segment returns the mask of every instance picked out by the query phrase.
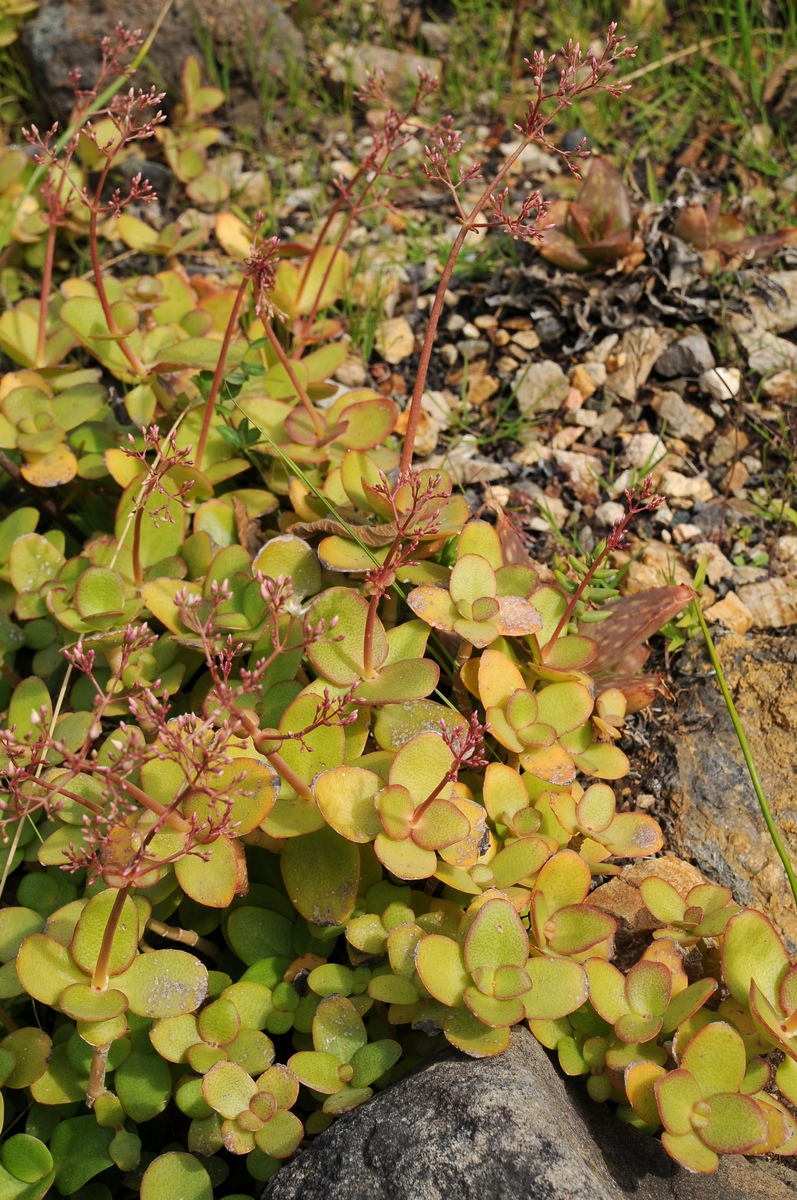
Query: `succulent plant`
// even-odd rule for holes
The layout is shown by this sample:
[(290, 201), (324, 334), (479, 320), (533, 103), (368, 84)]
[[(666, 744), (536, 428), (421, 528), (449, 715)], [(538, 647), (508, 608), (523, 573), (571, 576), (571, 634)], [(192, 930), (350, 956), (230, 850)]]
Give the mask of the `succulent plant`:
[[(432, 308), (401, 449), (396, 403), (367, 388), (340, 390), (329, 382), (346, 356), (337, 304), (351, 269), (345, 245), (352, 214), (367, 208), (433, 85), (425, 77), (403, 113), (390, 106), (378, 79), (365, 90), (387, 113), (369, 151), (314, 241), (282, 245), (228, 211), (216, 214), (215, 236), (234, 264), (225, 280), (191, 274), (179, 258), (198, 238), (174, 225), (156, 232), (128, 209), (153, 197), (140, 178), (125, 193), (105, 187), (114, 165), (155, 131), (197, 204), (224, 192), (206, 152), (215, 135), (202, 123), (222, 99), (188, 62), (177, 126), (162, 126), (157, 95), (125, 91), (90, 123), (90, 109), (139, 39), (119, 28), (103, 46), (103, 79), (78, 95), (74, 130), (64, 147), (30, 129), (44, 185), (24, 203), (30, 168), (14, 151), (0, 156), (0, 210), (19, 245), (43, 254), (41, 299), (22, 299), (0, 317), (0, 345), (18, 367), (0, 379), (0, 446), (14, 489), (0, 527), (1, 877), (9, 898), (0, 913), (0, 1071), (9, 1136), (0, 1161), (0, 1195), (27, 1200), (135, 1180), (143, 1200), (181, 1194), (208, 1200), (232, 1163), (262, 1184), (311, 1136), (447, 1042), (475, 1056), (498, 1054), (522, 1020), (599, 1102), (610, 1100), (692, 1169), (713, 1170), (717, 1153), (797, 1152), (794, 1121), (770, 1090), (769, 1050), (785, 1054), (774, 1081), (788, 1101), (797, 1098), (796, 970), (766, 917), (737, 907), (726, 889), (702, 884), (685, 896), (653, 876), (640, 892), (662, 927), (625, 974), (612, 964), (617, 922), (590, 900), (594, 878), (662, 848), (661, 829), (649, 814), (618, 810), (612, 782), (629, 769), (618, 743), (626, 714), (651, 702), (658, 677), (641, 675), (645, 640), (693, 598), (679, 586), (619, 599), (606, 560), (634, 515), (657, 507), (650, 481), (627, 493), (628, 513), (587, 559), (565, 563), (552, 584), (511, 553), (498, 525), (471, 517), (447, 472), (412, 468), (414, 430), (445, 289), (467, 229), (492, 224), (535, 238), (545, 202), (530, 197), (516, 220), (499, 188), (520, 149), (468, 214), (449, 166), (459, 141), (446, 123), (431, 134), (426, 173), (453, 195), (463, 222)], [(581, 263), (634, 251), (610, 170), (597, 159), (581, 198), (569, 211)], [(546, 99), (544, 56), (531, 63), (538, 92), (522, 123), (522, 146), (542, 138), (547, 101), (557, 112), (603, 79), (623, 52), (612, 26), (602, 58), (568, 47), (564, 79)], [(167, 262), (162, 270), (116, 278), (100, 262), (100, 231)], [(87, 237), (94, 279), (54, 278), (58, 229)], [(39, 503), (18, 504), (22, 487)]]

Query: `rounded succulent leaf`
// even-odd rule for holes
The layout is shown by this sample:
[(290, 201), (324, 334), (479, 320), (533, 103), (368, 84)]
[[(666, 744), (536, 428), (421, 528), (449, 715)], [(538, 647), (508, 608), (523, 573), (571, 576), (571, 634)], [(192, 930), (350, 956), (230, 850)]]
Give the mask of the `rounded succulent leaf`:
[(70, 985), (59, 996), (59, 1008), (74, 1019), (81, 1021), (105, 1021), (124, 1014), (128, 1008), (127, 998), (122, 992), (113, 989), (99, 992), (87, 983)]
[(208, 1105), (226, 1119), (234, 1119), (242, 1111), (248, 1108), (250, 1101), (255, 1095), (258, 1089), (254, 1081), (244, 1069), (235, 1063), (221, 1061), (212, 1066), (202, 1078), (202, 1094)]
[(672, 977), (665, 964), (649, 961), (640, 961), (626, 975), (625, 985), (626, 997), (631, 1011), (639, 1015), (648, 1016), (662, 1016), (669, 1004), (672, 988)]
[(576, 1011), (585, 1003), (589, 990), (586, 973), (580, 964), (566, 959), (535, 957), (530, 959), (525, 968), (531, 982), (531, 990), (523, 998), (527, 1019), (537, 1021), (556, 1021)]
[(449, 1042), (469, 1056), (478, 1058), (493, 1056), (506, 1050), (510, 1041), (510, 1026), (491, 1027), (486, 1025), (465, 1008), (455, 1010), (444, 1019), (444, 1035)]
[(132, 1012), (142, 1017), (159, 1018), (194, 1012), (206, 997), (208, 984), (208, 970), (191, 954), (178, 950), (165, 949), (139, 955), (127, 971), (115, 977), (114, 986), (126, 995)]
[(342, 837), (330, 827), (326, 826), (315, 832), (286, 841), (280, 857), (282, 879), (291, 902), (299, 913), (313, 926), (340, 926), (351, 916), (355, 905), (360, 875), (360, 853), (356, 845)]
[(169, 1152), (154, 1159), (149, 1165), (142, 1176), (140, 1188), (140, 1200), (163, 1200), (165, 1196), (180, 1197), (180, 1200), (213, 1200), (213, 1187), (209, 1174), (193, 1154), (178, 1152)]
[(434, 998), (449, 1007), (457, 1007), (463, 1004), (464, 991), (470, 982), (459, 943), (450, 938), (437, 934), (429, 934), (420, 940), (417, 947), (415, 961), (418, 974), (425, 988)]
[(371, 1042), (357, 1050), (352, 1056), (351, 1064), (355, 1070), (349, 1085), (356, 1089), (368, 1087), (387, 1073), (401, 1056), (402, 1050), (400, 1045), (390, 1037)]
[[(312, 602), (306, 619), (314, 625), (324, 620), (330, 628), (332, 620), (337, 622), (328, 639), (315, 642), (308, 647), (308, 655), (313, 666), (318, 673), (333, 684), (346, 687), (363, 677), (364, 638), (369, 604), (360, 594), (346, 587), (334, 587), (323, 592)], [(377, 617), (374, 624), (373, 645), (373, 665), (377, 669), (384, 663), (388, 653), (388, 642), (382, 624)]]
[(681, 1057), (680, 1065), (691, 1073), (697, 1083), (704, 1098), (708, 1099), (718, 1093), (735, 1092), (739, 1089), (746, 1071), (746, 1056), (744, 1043), (738, 1032), (730, 1025), (724, 1022), (712, 1022), (696, 1034), (687, 1045)]
[(301, 1051), (289, 1057), (287, 1066), (301, 1083), (315, 1091), (330, 1095), (340, 1091), (343, 1085), (338, 1073), (341, 1061), (334, 1055), (319, 1051)]
[(428, 878), (434, 874), (439, 864), (435, 852), (418, 846), (410, 839), (395, 841), (381, 832), (374, 842), (374, 850), (379, 861), (397, 878), (408, 880), (418, 880)]
[(543, 894), (546, 900), (549, 914), (565, 906), (581, 904), (589, 893), (591, 881), (591, 873), (589, 867), (575, 851), (565, 850), (556, 854), (545, 863), (538, 877), (535, 890)]
[(374, 805), (374, 797), (384, 782), (374, 772), (351, 766), (341, 766), (318, 775), (313, 782), (314, 797), (328, 825), (349, 841), (363, 843), (372, 841), (382, 831), (382, 824)]
[(19, 979), (28, 995), (42, 1003), (52, 1006), (56, 1004), (62, 991), (73, 983), (87, 984), (86, 975), (75, 965), (67, 948), (46, 935), (36, 933), (30, 935), (22, 942), (16, 964)]
[(528, 960), (529, 948), (528, 935), (513, 905), (507, 900), (496, 898), (486, 901), (479, 909), (467, 933), (463, 951), (466, 968), (470, 972), (480, 967), (498, 968), (507, 965), (524, 966)]
[(17, 1133), (6, 1139), (2, 1147), (2, 1165), (8, 1173), (24, 1183), (34, 1184), (45, 1178), (53, 1169), (53, 1158), (47, 1146), (37, 1137), (24, 1133)]
[(230, 1000), (218, 999), (202, 1009), (197, 1018), (197, 1028), (202, 1040), (211, 1045), (227, 1046), (237, 1038), (241, 1025), (240, 1017), (235, 1006)]
[(507, 823), (502, 819), (506, 816), (511, 817), (529, 807), (529, 794), (519, 774), (504, 763), (490, 763), (485, 770), (483, 788), (484, 803), (488, 814), (494, 822)]
[(317, 1008), (312, 1029), (314, 1046), (316, 1050), (331, 1054), (338, 1059), (340, 1063), (349, 1063), (353, 1054), (367, 1042), (367, 1034), (362, 1020), (351, 1001), (343, 996), (335, 996), (323, 999)]
[(718, 1094), (710, 1100), (710, 1110), (706, 1124), (697, 1130), (699, 1138), (711, 1149), (720, 1154), (738, 1154), (750, 1150), (767, 1137), (768, 1128), (760, 1107), (752, 1097), (735, 1094)]
[(282, 1159), (290, 1157), (295, 1151), (304, 1135), (304, 1128), (300, 1119), (292, 1112), (278, 1110), (272, 1119), (267, 1122), (254, 1135), (255, 1143), (259, 1149), (273, 1158)]
[[(117, 889), (109, 889), (88, 900), (77, 923), (70, 947), (71, 953), (76, 965), (89, 974), (95, 970), (110, 916), (118, 897)], [(125, 971), (131, 964), (136, 954), (140, 935), (138, 911), (131, 898), (126, 896), (114, 932), (108, 964), (108, 973), (113, 976)]]
[(660, 1125), (660, 1121), (654, 1088), (657, 1081), (667, 1073), (664, 1068), (655, 1063), (643, 1060), (633, 1064), (626, 1069), (624, 1076), (625, 1089), (630, 1103), (637, 1116), (647, 1125), (654, 1128)]
[(478, 661), (478, 693), (484, 707), (497, 707), (504, 708), (515, 691), (526, 689), (526, 681), (514, 662), (501, 652), (487, 648)]
[(174, 869), (178, 883), (187, 896), (206, 907), (220, 909), (228, 907), (241, 886), (244, 864), (242, 848), (231, 838), (222, 834), (209, 843), (202, 846), (202, 854), (194, 853), (187, 854), (177, 860)]
[(233, 910), (229, 917), (226, 928), (226, 939), (234, 953), (248, 966), (273, 958), (284, 958), (290, 961), (295, 957), (293, 949), (293, 936), (294, 922), (274, 911), (248, 904)]
[(726, 926), (722, 944), (722, 962), (724, 979), (734, 998), (744, 1003), (749, 1001), (751, 980), (755, 980), (770, 1003), (774, 1001), (779, 981), (789, 967), (790, 961), (784, 945), (771, 922), (761, 912), (746, 909), (733, 916)]

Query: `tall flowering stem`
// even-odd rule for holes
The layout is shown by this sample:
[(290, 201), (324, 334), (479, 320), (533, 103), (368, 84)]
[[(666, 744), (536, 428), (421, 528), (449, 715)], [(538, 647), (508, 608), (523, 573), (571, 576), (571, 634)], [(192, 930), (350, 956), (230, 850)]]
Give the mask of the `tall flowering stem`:
[(596, 572), (609, 554), (624, 547), (626, 543), (627, 529), (633, 518), (644, 512), (652, 513), (662, 505), (664, 499), (653, 490), (652, 478), (649, 474), (644, 480), (639, 493), (635, 488), (627, 489), (624, 494), (627, 506), (627, 512), (615, 522), (609, 535), (599, 548), (576, 590), (571, 597), (565, 610), (548, 644), (552, 646), (566, 627), (579, 600), (587, 590)]
[(476, 165), (465, 171), (461, 169), (456, 180), (451, 173), (451, 159), (463, 148), (458, 134), (450, 127), (427, 146), (425, 172), (428, 178), (446, 188), (453, 198), (461, 225), (443, 270), (430, 314), (410, 403), (400, 466), (401, 471), (410, 470), (421, 409), (421, 402), (445, 295), (459, 255), (470, 231), (493, 227), (504, 229), (517, 239), (543, 239), (546, 227), (544, 221), (548, 206), (536, 192), (525, 199), (518, 217), (513, 217), (505, 210), (509, 191), (498, 189), (530, 143), (542, 145), (561, 156), (577, 176), (576, 161), (588, 156), (582, 145), (570, 152), (563, 152), (549, 142), (545, 131), (551, 121), (585, 92), (603, 90), (614, 96), (620, 96), (627, 88), (609, 79), (616, 62), (634, 55), (636, 47), (622, 47), (624, 39), (616, 35), (616, 24), (612, 23), (607, 30), (605, 48), (599, 57), (591, 49), (584, 55), (578, 43), (569, 42), (560, 52), (564, 62), (555, 89), (546, 90), (545, 79), (556, 58), (537, 51), (526, 63), (532, 73), (533, 93), (524, 120), (514, 127), (521, 135), (520, 143), (468, 211), (463, 208), (458, 193), (467, 182), (481, 177), (480, 168)]

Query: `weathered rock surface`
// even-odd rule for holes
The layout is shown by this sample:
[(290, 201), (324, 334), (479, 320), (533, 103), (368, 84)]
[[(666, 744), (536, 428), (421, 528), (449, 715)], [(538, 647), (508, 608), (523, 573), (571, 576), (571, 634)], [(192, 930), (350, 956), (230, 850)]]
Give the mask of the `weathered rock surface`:
[[(209, 37), (219, 61), (230, 62), (232, 82), (243, 82), (251, 69), (258, 78), (265, 70), (282, 74), (286, 59), (304, 56), (304, 40), (276, 0), (174, 0), (143, 65), (135, 76), (135, 86), (146, 89), (153, 83), (173, 100), (180, 95), (180, 76), (186, 57), (193, 54), (203, 63), (204, 53), (198, 29)], [(34, 80), (53, 107), (55, 113), (63, 122), (72, 110), (73, 97), (66, 73), (74, 67), (80, 68), (83, 86), (91, 85), (97, 76), (101, 59), (100, 41), (121, 21), (128, 28), (140, 28), (146, 38), (162, 7), (162, 0), (138, 0), (133, 8), (114, 0), (41, 0), (38, 10), (22, 28), (22, 41)]]
[[(669, 848), (697, 864), (710, 880), (731, 887), (738, 902), (762, 908), (796, 948), (797, 922), (783, 868), (767, 833), (727, 711), (703, 648), (687, 646), (680, 663), (680, 679), (689, 692), (689, 701), (679, 716), (673, 743), (677, 760), (677, 777), (673, 785), (674, 824)], [(797, 853), (797, 804), (794, 787), (794, 759), (797, 742), (797, 637), (759, 635), (752, 639), (731, 634), (715, 637), (717, 651), (777, 825), (792, 859)]]
[(703, 334), (691, 334), (675, 342), (655, 362), (655, 373), (664, 378), (699, 375), (715, 366), (715, 360), (709, 343)]
[(797, 1174), (778, 1164), (726, 1159), (715, 1176), (697, 1176), (674, 1164), (657, 1141), (616, 1120), (606, 1108), (591, 1103), (580, 1081), (566, 1081), (526, 1029), (516, 1028), (509, 1051), (493, 1059), (472, 1060), (454, 1052), (432, 1061), (349, 1115), (340, 1119), (294, 1162), (281, 1170), (265, 1189), (262, 1200), (626, 1200), (791, 1200), (797, 1193)]

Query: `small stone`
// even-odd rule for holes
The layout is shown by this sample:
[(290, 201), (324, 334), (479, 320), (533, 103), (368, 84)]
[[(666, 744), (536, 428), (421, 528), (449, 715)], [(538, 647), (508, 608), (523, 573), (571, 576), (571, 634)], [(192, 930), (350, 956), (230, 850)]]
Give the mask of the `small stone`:
[(797, 536), (791, 535), (787, 535), (777, 539), (774, 549), (774, 556), (779, 562), (788, 563), (797, 563)]
[(708, 466), (713, 467), (725, 465), (744, 451), (749, 443), (749, 438), (743, 431), (732, 429), (726, 429), (716, 436), (708, 456)]
[(466, 323), (465, 319), (460, 313), (453, 313), (448, 319), (445, 326), (446, 330), (451, 333), (457, 333), (463, 330)]
[(511, 339), (513, 343), (528, 351), (536, 349), (540, 344), (540, 340), (539, 336), (534, 329), (519, 331), (513, 335)]
[(715, 366), (715, 360), (708, 340), (701, 334), (693, 334), (680, 339), (673, 344), (657, 359), (654, 369), (656, 374), (663, 378), (672, 378), (682, 376), (698, 376)]
[(466, 322), (462, 328), (463, 337), (470, 339), (474, 339), (480, 337), (479, 330), (473, 322)]
[(790, 370), (784, 370), (776, 373), (762, 383), (761, 388), (762, 393), (769, 399), (781, 403), (788, 403), (797, 399), (797, 372)]
[(538, 334), (542, 342), (550, 342), (555, 341), (562, 337), (565, 332), (565, 325), (556, 317), (550, 314), (539, 319), (536, 328)]
[[(558, 174), (561, 168), (559, 159), (553, 155), (546, 153), (534, 144), (527, 144), (520, 154), (515, 164), (525, 166), (529, 172), (547, 171), (552, 174)], [(518, 140), (501, 143), (498, 148), (499, 153), (505, 157), (509, 157), (519, 149), (522, 143)]]
[(649, 469), (666, 455), (666, 448), (658, 435), (646, 433), (632, 435), (625, 449), (625, 456), (632, 467)]
[(549, 532), (552, 527), (548, 515), (553, 521), (557, 529), (561, 529), (566, 522), (569, 512), (561, 498), (543, 495), (538, 503), (543, 515), (530, 519), (529, 526), (534, 532)]
[(666, 431), (670, 435), (690, 441), (700, 443), (713, 432), (716, 426), (714, 419), (695, 406), (687, 403), (674, 391), (660, 392), (652, 402), (652, 407), (662, 421), (666, 421)]
[(567, 450), (581, 437), (583, 430), (576, 426), (564, 426), (555, 433), (551, 439), (551, 446), (553, 450)]
[(758, 325), (768, 329), (775, 334), (786, 333), (797, 327), (797, 269), (788, 271), (776, 271), (766, 276), (768, 294), (766, 298), (753, 292), (745, 295), (745, 301)]
[(489, 344), (485, 339), (479, 338), (466, 338), (457, 342), (456, 346), (463, 358), (468, 362), (485, 354), (489, 351)]
[(415, 345), (415, 335), (408, 321), (403, 317), (394, 317), (383, 322), (377, 331), (376, 340), (376, 348), (386, 362), (392, 365), (398, 364), (408, 357), (413, 353)]
[(676, 545), (681, 545), (703, 537), (703, 530), (697, 525), (686, 523), (674, 525), (671, 532)]
[(583, 366), (578, 366), (571, 372), (570, 379), (571, 385), (579, 391), (585, 399), (593, 395), (597, 389), (597, 387), (590, 374)]
[(603, 338), (598, 344), (584, 354), (584, 363), (593, 363), (605, 365), (607, 359), (619, 341), (619, 334), (613, 333)]
[(449, 26), (444, 23), (436, 21), (422, 21), (418, 28), (418, 32), (432, 52), (436, 54), (443, 54), (449, 49), (451, 34)]
[[(608, 374), (605, 386), (605, 394), (617, 400), (635, 403), (640, 387), (646, 382), (655, 363), (660, 359), (672, 336), (671, 331), (647, 326), (637, 326), (626, 330), (622, 336), (617, 357), (617, 370), (610, 372), (609, 361), (605, 362)], [(621, 353), (626, 356), (624, 362), (619, 362)]]
[(751, 330), (738, 332), (739, 340), (748, 355), (748, 364), (751, 370), (761, 373), (778, 372), (789, 370), (797, 370), (797, 345), (758, 326)]
[(571, 452), (566, 450), (555, 450), (554, 455), (554, 460), (566, 473), (569, 477), (571, 486), (578, 500), (584, 503), (597, 504), (599, 500), (599, 493), (598, 476), (602, 465), (599, 460), (587, 454)]
[(452, 343), (445, 343), (440, 347), (438, 352), (445, 363), (450, 367), (454, 366), (457, 361), (459, 354), (456, 346)]
[(384, 76), (388, 95), (417, 87), (419, 71), (440, 78), (441, 65), (438, 59), (400, 51), (369, 43), (353, 44), (332, 43), (327, 49), (324, 64), (332, 81), (336, 83), (345, 84), (351, 79), (358, 88), (365, 85), (368, 73), (378, 73)]
[(577, 387), (571, 387), (565, 400), (563, 407), (570, 412), (576, 412), (582, 408), (584, 401), (584, 396)]
[(560, 365), (550, 359), (537, 363), (533, 364), (519, 376), (516, 397), (517, 404), (522, 413), (539, 413), (556, 411), (567, 397), (571, 387)]
[(707, 479), (701, 476), (690, 477), (676, 471), (665, 470), (659, 486), (662, 493), (670, 500), (684, 500), (709, 502), (713, 497), (714, 493)]
[(500, 380), (488, 374), (482, 374), (470, 380), (468, 388), (467, 399), (470, 406), (476, 408), (492, 397), (500, 387)]
[(498, 360), (496, 364), (496, 371), (501, 376), (510, 376), (517, 370), (517, 361), (512, 357), (503, 354)]
[(507, 353), (512, 356), (515, 361), (523, 363), (527, 362), (529, 358), (529, 352), (525, 350), (517, 344), (513, 343), (507, 346)]
[(586, 428), (592, 428), (596, 426), (600, 419), (600, 415), (593, 410), (583, 409), (579, 409), (574, 411), (568, 411), (565, 417), (566, 424), (577, 425)]
[(365, 366), (359, 358), (350, 355), (333, 375), (336, 381), (350, 388), (358, 388), (365, 385), (367, 378), (367, 372)]
[[(425, 458), (434, 452), (438, 443), (440, 428), (434, 420), (422, 408), (419, 414), (415, 440), (414, 451), (418, 458)], [(409, 410), (405, 409), (400, 414), (396, 426), (396, 432), (403, 435), (406, 431), (409, 414)]]
[(482, 313), (475, 317), (473, 323), (479, 330), (484, 331), (491, 329), (497, 328), (498, 324), (497, 318), (493, 314)]
[(723, 579), (733, 577), (734, 565), (727, 558), (715, 543), (702, 541), (691, 546), (685, 556), (691, 567), (696, 568), (703, 557), (707, 560), (706, 576), (712, 585), (716, 585)]
[(735, 397), (741, 389), (742, 377), (741, 371), (735, 367), (721, 367), (710, 369), (702, 374), (699, 381), (701, 388), (706, 391), (717, 401), (726, 401)]
[(487, 331), (492, 344), (500, 348), (507, 345), (511, 341), (511, 336), (508, 330), (500, 328), (494, 328)]
[(736, 461), (728, 471), (723, 479), (722, 486), (723, 489), (735, 494), (745, 488), (750, 478), (750, 473), (745, 464), (741, 461)]
[(595, 519), (600, 525), (608, 527), (613, 525), (624, 517), (625, 513), (625, 506), (615, 501), (606, 501), (599, 505), (595, 511)]
[(543, 446), (537, 437), (532, 434), (524, 442), (521, 448), (512, 455), (511, 461), (521, 466), (533, 466), (552, 457), (550, 447)]
[(754, 626), (759, 629), (776, 628), (797, 623), (797, 580), (786, 578), (773, 578), (763, 582), (750, 584), (739, 589), (739, 597), (752, 614)]
[(733, 566), (732, 581), (734, 587), (742, 587), (751, 584), (762, 582), (768, 578), (768, 573), (766, 568), (749, 565)]

